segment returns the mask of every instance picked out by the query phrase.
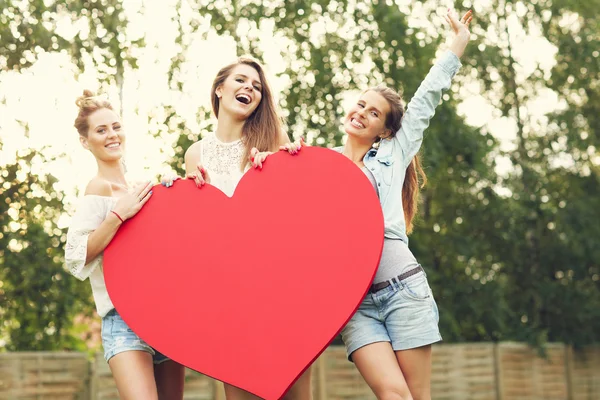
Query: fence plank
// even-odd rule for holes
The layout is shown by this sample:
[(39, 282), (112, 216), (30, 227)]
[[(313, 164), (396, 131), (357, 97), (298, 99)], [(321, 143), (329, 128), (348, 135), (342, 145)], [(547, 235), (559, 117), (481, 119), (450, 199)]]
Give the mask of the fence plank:
[(575, 349), (571, 351), (572, 357), (570, 365), (571, 369), (570, 373), (572, 385), (571, 392), (573, 400), (595, 400), (600, 399), (600, 347), (588, 347), (583, 349)]
[[(439, 400), (535, 400), (548, 399), (593, 400), (600, 399), (600, 347), (589, 347), (575, 350), (561, 344), (550, 344), (546, 346), (547, 357), (543, 358), (525, 344), (501, 343), (440, 344), (433, 346), (432, 398)], [(0, 353), (0, 399), (37, 400), (115, 400), (119, 398), (111, 372), (100, 353), (90, 362), (85, 354), (60, 352), (18, 352), (14, 353)], [(355, 366), (347, 360), (343, 346), (330, 346), (313, 365), (313, 392), (315, 400), (369, 400), (375, 397), (358, 372)], [(223, 384), (191, 370), (186, 370), (184, 400), (224, 400)]]
[[(92, 400), (118, 400), (119, 397), (115, 382), (109, 367), (104, 359), (102, 354), (98, 353), (94, 362), (94, 375), (92, 381), (93, 393)], [(211, 400), (216, 399), (219, 388), (217, 383), (212, 379), (189, 369), (186, 369), (185, 380), (185, 389), (184, 400)]]
[(565, 346), (561, 344), (549, 344), (545, 346), (546, 358), (540, 357), (535, 351), (525, 344), (507, 342), (498, 344), (498, 362), (501, 378), (498, 383), (502, 394), (501, 400), (560, 400), (567, 399), (568, 395), (566, 368), (566, 357)]
[(432, 364), (432, 398), (441, 400), (450, 399), (496, 400), (496, 384), (494, 344), (488, 343), (480, 344), (441, 344), (433, 347)]
[(88, 361), (85, 354), (77, 353), (66, 353), (17, 352), (13, 353), (0, 353), (0, 399), (12, 399), (27, 400), (31, 399), (66, 400), (82, 400), (88, 396), (87, 384), (89, 380), (89, 374)]

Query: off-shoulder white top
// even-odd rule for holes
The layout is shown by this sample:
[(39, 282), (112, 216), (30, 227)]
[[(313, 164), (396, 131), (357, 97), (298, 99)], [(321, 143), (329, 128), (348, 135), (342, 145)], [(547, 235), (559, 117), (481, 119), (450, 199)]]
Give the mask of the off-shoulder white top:
[(94, 230), (98, 228), (116, 204), (118, 198), (94, 195), (85, 195), (79, 203), (68, 230), (65, 251), (65, 260), (66, 266), (70, 273), (82, 281), (89, 278), (98, 314), (103, 317), (114, 308), (107, 291), (103, 273), (103, 252), (85, 265), (86, 258), (88, 237)]

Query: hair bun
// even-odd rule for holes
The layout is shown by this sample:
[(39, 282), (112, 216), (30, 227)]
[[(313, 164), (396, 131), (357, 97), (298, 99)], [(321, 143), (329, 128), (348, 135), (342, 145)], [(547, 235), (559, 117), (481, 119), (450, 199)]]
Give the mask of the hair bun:
[(95, 97), (95, 95), (92, 91), (85, 89), (82, 96), (78, 97), (75, 103), (80, 108), (82, 108), (85, 103), (85, 101), (89, 98)]

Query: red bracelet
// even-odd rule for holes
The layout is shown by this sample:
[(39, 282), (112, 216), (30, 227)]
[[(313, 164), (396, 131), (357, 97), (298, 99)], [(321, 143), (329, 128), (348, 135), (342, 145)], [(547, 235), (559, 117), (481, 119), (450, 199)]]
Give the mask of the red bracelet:
[(119, 220), (123, 223), (124, 223), (124, 221), (119, 214), (112, 210), (111, 211), (112, 213), (116, 215)]

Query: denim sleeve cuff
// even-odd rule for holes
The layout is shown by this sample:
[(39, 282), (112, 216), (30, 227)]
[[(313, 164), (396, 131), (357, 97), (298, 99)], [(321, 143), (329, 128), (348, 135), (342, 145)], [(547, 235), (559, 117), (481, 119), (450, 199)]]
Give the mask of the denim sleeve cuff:
[(437, 63), (450, 77), (454, 77), (454, 76), (461, 67), (462, 65), (459, 58), (451, 50), (447, 50), (440, 59)]

